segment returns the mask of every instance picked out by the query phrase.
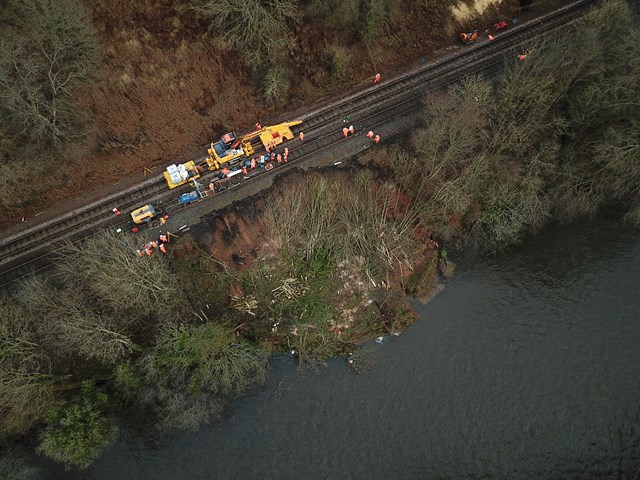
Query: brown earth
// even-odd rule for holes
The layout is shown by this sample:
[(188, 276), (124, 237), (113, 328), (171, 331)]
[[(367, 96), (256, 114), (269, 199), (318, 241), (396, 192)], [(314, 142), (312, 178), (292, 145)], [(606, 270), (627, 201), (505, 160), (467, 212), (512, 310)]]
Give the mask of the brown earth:
[[(69, 210), (110, 190), (134, 183), (142, 177), (143, 169), (156, 167), (156, 173), (177, 156), (200, 153), (194, 147), (202, 145), (229, 129), (246, 130), (258, 120), (264, 122), (284, 113), (342, 93), (345, 87), (369, 81), (377, 70), (387, 76), (442, 47), (456, 44), (455, 33), (458, 28), (490, 27), (497, 18), (514, 14), (518, 11), (518, 0), (507, 0), (487, 8), (480, 19), (457, 26), (447, 1), (401, 2), (401, 13), (393, 26), (369, 50), (361, 43), (334, 35), (321, 22), (302, 24), (294, 30), (296, 44), (287, 61), (295, 76), (288, 103), (269, 107), (263, 103), (259, 89), (242, 60), (217, 37), (208, 32), (206, 21), (175, 9), (172, 1), (84, 0), (92, 15), (103, 49), (103, 64), (94, 83), (79, 96), (78, 102), (92, 112), (94, 133), (87, 145), (66, 154), (65, 167), (35, 172), (22, 171), (14, 182), (20, 192), (5, 202), (1, 224), (8, 227), (25, 214), (31, 217), (37, 212), (46, 211), (35, 220), (44, 220), (51, 206), (67, 198), (69, 203), (57, 206), (52, 212)], [(339, 84), (332, 83), (328, 72), (327, 49), (336, 46), (347, 47), (356, 61), (352, 66), (352, 77)]]

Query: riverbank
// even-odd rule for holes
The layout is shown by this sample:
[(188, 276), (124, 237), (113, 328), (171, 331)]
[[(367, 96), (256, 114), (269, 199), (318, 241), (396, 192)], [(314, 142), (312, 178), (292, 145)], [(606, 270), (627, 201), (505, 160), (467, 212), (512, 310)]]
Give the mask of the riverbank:
[(416, 224), (405, 195), (388, 183), (374, 178), (374, 173), (366, 169), (356, 169), (307, 174), (297, 173), (287, 176), (274, 190), (247, 199), (209, 218), (176, 243), (176, 269), (187, 292), (199, 292), (189, 298), (191, 305), (217, 317), (232, 315), (241, 328), (236, 332), (265, 344), (275, 351), (295, 350), (302, 364), (354, 351), (357, 344), (369, 339), (401, 331), (416, 319), (407, 301), (407, 294), (425, 296), (438, 290), (437, 271), (439, 250), (436, 241)]
[[(111, 231), (67, 249), (51, 274), (30, 279), (11, 296), (0, 296), (0, 338), (7, 347), (0, 363), (0, 410), (4, 437), (18, 437), (38, 428), (41, 453), (73, 467), (86, 467), (100, 456), (115, 434), (110, 418), (121, 408), (151, 412), (162, 429), (193, 429), (221, 418), (225, 407), (239, 397), (258, 390), (268, 376), (268, 358), (271, 353), (295, 350), (301, 364), (313, 365), (339, 353), (349, 353), (363, 340), (399, 332), (417, 318), (406, 297), (433, 289), (442, 249), (468, 244), (495, 253), (542, 229), (552, 220), (565, 221), (590, 215), (613, 202), (629, 223), (640, 222), (638, 150), (638, 110), (632, 107), (638, 97), (639, 62), (628, 62), (638, 25), (625, 2), (608, 1), (579, 24), (586, 46), (569, 59), (565, 53), (577, 34), (568, 30), (531, 47), (525, 63), (514, 60), (500, 79), (471, 78), (444, 93), (426, 98), (426, 122), (406, 143), (381, 147), (360, 156), (348, 171), (297, 173), (282, 179), (272, 194), (249, 198), (212, 217), (169, 246), (169, 255), (135, 256), (136, 238)], [(82, 385), (82, 392), (64, 390), (68, 385)], [(610, 32), (612, 22), (620, 27)]]
[(120, 435), (88, 471), (67, 471), (41, 457), (28, 459), (41, 469), (41, 480), (97, 480), (151, 478), (162, 480), (190, 480), (214, 477), (265, 480), (370, 478), (376, 480), (439, 477), (469, 480), (479, 477), (524, 479), (568, 477), (615, 479), (633, 477), (640, 467), (639, 436), (636, 419), (640, 394), (636, 380), (640, 360), (635, 343), (638, 333), (637, 279), (640, 274), (638, 231), (625, 225), (619, 216), (609, 211), (596, 218), (566, 226), (550, 225), (541, 234), (527, 237), (523, 244), (491, 257), (479, 256), (468, 250), (455, 258), (459, 269), (444, 291), (426, 306), (412, 304), (421, 317), (407, 332), (380, 345), (370, 342), (378, 361), (364, 374), (355, 376), (342, 359), (327, 360), (327, 367), (311, 373), (287, 358), (272, 361), (270, 379), (258, 392), (235, 402), (219, 423), (190, 432), (158, 432), (144, 411), (126, 414), (116, 420)]

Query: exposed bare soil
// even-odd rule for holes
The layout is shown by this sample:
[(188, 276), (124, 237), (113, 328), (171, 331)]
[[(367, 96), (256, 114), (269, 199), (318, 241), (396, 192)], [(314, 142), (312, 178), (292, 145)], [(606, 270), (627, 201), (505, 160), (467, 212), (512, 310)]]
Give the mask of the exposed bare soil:
[[(210, 32), (203, 20), (175, 9), (172, 1), (84, 0), (91, 11), (103, 49), (103, 65), (93, 83), (77, 100), (92, 112), (94, 134), (87, 145), (67, 155), (65, 168), (56, 168), (41, 172), (20, 172), (19, 183), (21, 191), (5, 207), (1, 225), (15, 224), (25, 214), (30, 217), (68, 198), (70, 208), (89, 200), (96, 189), (104, 196), (104, 186), (122, 187), (122, 182), (132, 182), (142, 177), (143, 169), (157, 167), (156, 172), (176, 158), (230, 129), (246, 130), (258, 120), (264, 121), (321, 99), (341, 95), (344, 89), (370, 79), (377, 70), (386, 76), (437, 49), (454, 44), (456, 31), (468, 25), (458, 25), (448, 2), (402, 2), (401, 13), (393, 27), (369, 50), (361, 43), (334, 35), (321, 23), (304, 23), (295, 29), (296, 45), (289, 55), (288, 66), (294, 74), (289, 100), (283, 105), (265, 106), (257, 83), (239, 57)], [(326, 51), (331, 46), (341, 46), (349, 49), (354, 59), (351, 76), (340, 85), (330, 81)], [(505, 0), (487, 8), (481, 17), (468, 21), (471, 26), (489, 28), (498, 17), (514, 14), (518, 11), (518, 0)]]

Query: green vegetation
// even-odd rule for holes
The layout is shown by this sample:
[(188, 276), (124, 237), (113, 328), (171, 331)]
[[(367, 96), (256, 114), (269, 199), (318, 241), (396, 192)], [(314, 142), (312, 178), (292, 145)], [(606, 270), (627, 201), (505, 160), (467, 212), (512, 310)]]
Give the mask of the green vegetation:
[[(412, 204), (420, 219), (445, 240), (462, 239), (471, 234), (489, 250), (498, 250), (519, 241), (525, 233), (538, 231), (552, 218), (567, 220), (594, 213), (607, 203), (616, 203), (626, 207), (628, 220), (640, 225), (640, 164), (639, 133), (640, 63), (628, 61), (638, 57), (639, 27), (625, 2), (613, 0), (586, 17), (577, 28), (530, 45), (526, 62), (509, 61), (504, 75), (494, 84), (477, 77), (467, 80), (444, 95), (430, 95), (427, 104), (427, 126), (414, 135), (412, 149), (396, 148), (389, 153), (394, 177), (412, 198)], [(585, 43), (568, 56), (567, 49), (578, 33)]]
[(106, 445), (113, 437), (115, 430), (111, 427), (109, 417), (107, 416), (108, 398), (106, 394), (95, 389), (95, 384), (91, 381), (85, 381), (82, 385), (82, 400), (78, 403), (72, 403), (63, 405), (53, 410), (49, 416), (47, 426), (41, 435), (41, 443), (38, 451), (52, 459), (65, 464), (68, 468), (73, 467), (87, 468), (100, 454)]
[(240, 395), (265, 382), (267, 375), (266, 353), (258, 347), (235, 338), (232, 331), (219, 323), (208, 322), (203, 324), (189, 327), (181, 325), (171, 327), (161, 334), (155, 346), (142, 358), (140, 367), (146, 383), (151, 386), (145, 394), (145, 403), (160, 405), (161, 426), (194, 429), (201, 424), (217, 418), (221, 411), (225, 399)]
[[(203, 252), (195, 239), (181, 239), (181, 260), (165, 256), (137, 257), (135, 237), (110, 231), (65, 249), (57, 266), (46, 275), (32, 278), (0, 299), (0, 438), (17, 438), (39, 427), (42, 453), (70, 467), (87, 467), (113, 437), (109, 414), (128, 405), (155, 413), (161, 428), (194, 428), (218, 418), (229, 400), (258, 388), (268, 376), (268, 353), (294, 350), (302, 365), (316, 365), (328, 356), (351, 353), (354, 371), (364, 371), (372, 362), (372, 351), (356, 349), (362, 340), (399, 331), (416, 318), (403, 293), (426, 295), (436, 287), (436, 271), (450, 277), (455, 265), (430, 237), (449, 243), (472, 239), (493, 252), (519, 241), (526, 233), (539, 230), (552, 218), (567, 220), (593, 213), (608, 202), (623, 206), (629, 221), (640, 225), (640, 113), (640, 65), (637, 61), (640, 29), (625, 3), (612, 0), (585, 18), (577, 27), (585, 47), (565, 55), (577, 36), (574, 30), (529, 46), (526, 62), (508, 59), (504, 76), (490, 82), (481, 78), (471, 78), (443, 93), (428, 95), (424, 127), (404, 146), (381, 148), (361, 159), (363, 164), (376, 165), (382, 180), (365, 168), (345, 179), (330, 181), (318, 174), (310, 175), (264, 206), (265, 231), (257, 258), (249, 258), (246, 267), (237, 269)], [(349, 55), (336, 49), (330, 61), (336, 80), (349, 66)], [(274, 61), (272, 101), (282, 101), (286, 95), (279, 85), (286, 76)], [(17, 139), (6, 122), (2, 145)], [(347, 2), (362, 20), (364, 2)], [(3, 462), (0, 467), (16, 477), (16, 463)], [(31, 0), (23, 4), (53, 7), (51, 2)], [(282, 21), (295, 21), (294, 16), (273, 16)], [(260, 8), (283, 8), (278, 2)]]
[(350, 77), (352, 69), (352, 59), (348, 49), (341, 47), (335, 47), (329, 51), (329, 61), (331, 77), (336, 80), (343, 81)]

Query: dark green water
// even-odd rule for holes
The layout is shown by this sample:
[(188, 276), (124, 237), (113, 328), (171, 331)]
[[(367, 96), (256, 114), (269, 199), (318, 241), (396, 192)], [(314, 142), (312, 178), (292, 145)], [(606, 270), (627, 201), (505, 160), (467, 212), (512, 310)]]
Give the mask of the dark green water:
[(273, 377), (263, 392), (237, 402), (223, 422), (192, 433), (175, 433), (160, 437), (132, 421), (122, 424), (120, 437), (91, 471), (76, 474), (50, 468), (50, 478), (195, 480), (202, 479), (553, 479), (640, 479), (640, 234), (614, 221), (600, 220), (566, 227), (555, 227), (496, 258), (460, 259), (457, 274), (435, 300), (425, 306), (415, 305), (423, 319), (403, 334), (376, 347), (381, 355), (378, 365), (362, 376), (353, 375), (342, 360), (334, 360), (318, 372), (300, 372), (286, 360), (274, 360)]

